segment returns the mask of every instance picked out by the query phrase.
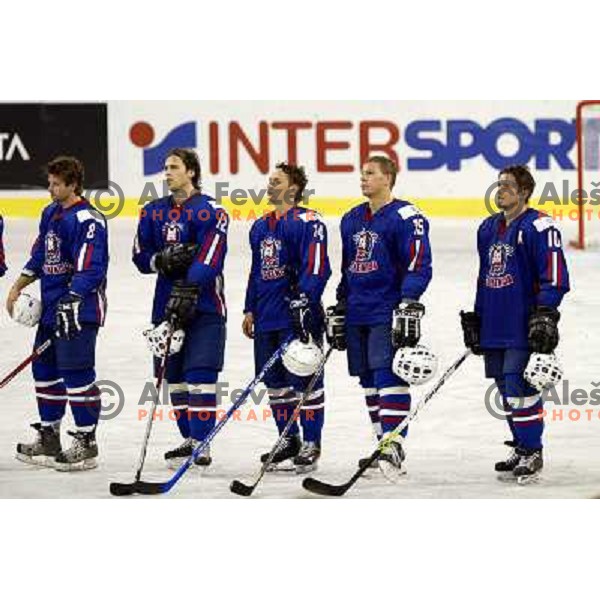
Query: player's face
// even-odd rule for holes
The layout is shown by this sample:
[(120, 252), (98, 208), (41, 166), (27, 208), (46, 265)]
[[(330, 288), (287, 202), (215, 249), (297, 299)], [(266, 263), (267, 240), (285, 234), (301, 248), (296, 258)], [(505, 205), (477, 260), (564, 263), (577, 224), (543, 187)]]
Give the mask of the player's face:
[(52, 199), (57, 202), (64, 202), (70, 199), (74, 195), (76, 184), (67, 185), (61, 178), (55, 175), (49, 174), (48, 177), (48, 190)]
[(290, 181), (288, 175), (280, 169), (276, 169), (269, 177), (267, 193), (269, 204), (280, 206), (282, 205), (289, 206), (293, 204), (297, 187), (296, 185), (290, 185)]
[(368, 162), (363, 165), (361, 172), (361, 190), (363, 195), (368, 198), (375, 196), (390, 190), (390, 177), (382, 172), (378, 163)]
[(496, 198), (496, 205), (502, 210), (508, 212), (515, 208), (521, 201), (521, 197), (519, 193), (518, 185), (514, 176), (510, 174), (503, 174), (499, 176), (498, 187)]
[(194, 176), (194, 171), (187, 169), (182, 159), (177, 156), (170, 156), (165, 160), (164, 173), (168, 188), (172, 192), (176, 192), (192, 185), (192, 179)]

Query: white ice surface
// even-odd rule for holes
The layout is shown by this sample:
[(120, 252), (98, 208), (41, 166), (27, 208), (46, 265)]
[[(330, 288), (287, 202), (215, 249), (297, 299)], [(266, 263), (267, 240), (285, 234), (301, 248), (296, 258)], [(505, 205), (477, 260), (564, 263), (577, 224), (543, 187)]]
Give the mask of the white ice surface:
[[(594, 409), (594, 420), (569, 421), (565, 415), (564, 420), (546, 423), (546, 466), (542, 482), (524, 487), (498, 482), (493, 474), (493, 463), (505, 455), (506, 424), (489, 415), (482, 400), (489, 382), (484, 380), (481, 360), (473, 356), (431, 402), (411, 429), (406, 447), (408, 475), (399, 485), (390, 484), (377, 472), (357, 484), (347, 497), (366, 498), (504, 497), (509, 498), (551, 497), (556, 498), (588, 497), (600, 494), (600, 422), (598, 406), (584, 406), (579, 409)], [(98, 379), (113, 379), (123, 388), (127, 401), (119, 417), (102, 423), (99, 429), (100, 467), (84, 473), (62, 473), (23, 464), (14, 459), (15, 443), (31, 438), (30, 424), (38, 419), (29, 369), (0, 392), (0, 497), (55, 497), (62, 498), (109, 497), (108, 486), (111, 481), (131, 482), (145, 425), (137, 419), (138, 401), (145, 382), (150, 380), (150, 358), (140, 333), (148, 323), (154, 279), (137, 273), (129, 257), (136, 222), (132, 219), (117, 219), (110, 222), (111, 255), (108, 321), (98, 341)], [(434, 280), (424, 299), (426, 305), (425, 338), (439, 355), (443, 369), (463, 351), (458, 311), (472, 304), (477, 260), (474, 252), (476, 221), (434, 220), (432, 224)], [(323, 453), (317, 477), (336, 483), (345, 481), (355, 469), (357, 459), (372, 452), (373, 442), (368, 417), (357, 381), (347, 376), (345, 356), (335, 352), (326, 371), (326, 422), (324, 430)], [(600, 345), (599, 254), (568, 252), (573, 289), (563, 304), (561, 352), (571, 388), (590, 389), (590, 381), (600, 380)], [(242, 422), (229, 422), (213, 442), (213, 466), (204, 474), (189, 471), (169, 495), (175, 498), (235, 498), (228, 489), (233, 478), (249, 481), (257, 471), (259, 454), (269, 449), (276, 438), (273, 420), (261, 421), (262, 406), (256, 408), (259, 421)], [(240, 334), (241, 316), (248, 267), (247, 224), (232, 223), (226, 270), (226, 293), (229, 310), (226, 368), (221, 377), (233, 388), (242, 388), (253, 377), (252, 344)], [(0, 296), (4, 306), (7, 290), (24, 263), (36, 230), (35, 220), (10, 219), (6, 222), (5, 241), (10, 272), (0, 281)], [(0, 317), (0, 372), (3, 376), (30, 353), (34, 333), (11, 322), (3, 306)], [(172, 476), (162, 462), (162, 452), (180, 442), (175, 423), (167, 419), (155, 423), (143, 478), (154, 482)], [(301, 488), (301, 477), (269, 473), (255, 493), (256, 498), (316, 498)], [(331, 260), (334, 274), (326, 292), (326, 302), (332, 301), (338, 278), (340, 246), (336, 219), (329, 222)], [(68, 411), (64, 431), (73, 423)], [(427, 390), (414, 389), (415, 398)]]

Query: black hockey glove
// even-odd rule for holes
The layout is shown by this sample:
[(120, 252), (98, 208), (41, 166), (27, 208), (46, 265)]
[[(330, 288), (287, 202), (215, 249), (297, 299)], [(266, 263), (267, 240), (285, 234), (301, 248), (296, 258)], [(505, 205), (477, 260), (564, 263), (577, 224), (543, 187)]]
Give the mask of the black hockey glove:
[(420, 322), (425, 313), (425, 308), (421, 303), (413, 301), (404, 301), (393, 311), (392, 328), (392, 345), (395, 350), (401, 347), (415, 347), (421, 338), (421, 331)]
[(337, 305), (328, 307), (326, 314), (326, 334), (327, 340), (331, 347), (337, 350), (342, 351), (346, 350), (347, 346), (346, 333), (346, 308), (345, 301), (340, 300)]
[(290, 301), (289, 306), (291, 312), (293, 329), (295, 336), (303, 343), (308, 343), (309, 339), (309, 334), (311, 322), (311, 312), (309, 306), (309, 301), (306, 295), (302, 293), (296, 298)]
[(72, 339), (78, 335), (82, 328), (79, 319), (79, 309), (83, 298), (74, 292), (70, 292), (59, 300), (56, 311), (56, 334), (57, 338)]
[(154, 260), (154, 266), (159, 273), (168, 278), (175, 279), (185, 277), (198, 251), (198, 245), (187, 243), (178, 243), (167, 246), (160, 252), (155, 255)]
[(171, 293), (166, 306), (165, 319), (172, 323), (176, 330), (186, 327), (194, 317), (196, 310), (196, 306), (200, 292), (199, 287), (195, 284), (188, 284), (184, 282), (174, 282)]
[(474, 312), (469, 312), (461, 311), (460, 314), (465, 346), (469, 349), (476, 355), (481, 355), (482, 353), (480, 342), (481, 321), (479, 315)]
[(529, 347), (532, 352), (547, 354), (553, 353), (558, 344), (559, 340), (558, 323), (560, 319), (560, 314), (556, 308), (541, 306), (535, 309), (529, 318), (529, 328), (528, 337)]

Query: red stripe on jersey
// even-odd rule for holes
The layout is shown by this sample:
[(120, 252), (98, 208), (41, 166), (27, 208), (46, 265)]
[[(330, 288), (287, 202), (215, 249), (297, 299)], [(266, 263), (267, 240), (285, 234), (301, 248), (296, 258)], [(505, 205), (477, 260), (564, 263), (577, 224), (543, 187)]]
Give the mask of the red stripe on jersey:
[(560, 260), (560, 256), (558, 252), (557, 253), (556, 251), (555, 256), (557, 263), (557, 287), (561, 288), (562, 278), (562, 261)]
[(415, 271), (420, 269), (423, 257), (424, 251), (424, 245), (422, 239), (419, 248), (419, 253), (415, 267)]
[(415, 241), (413, 240), (410, 245), (410, 249), (408, 265), (410, 266), (415, 256)]
[(86, 269), (90, 266), (92, 258), (93, 252), (93, 244), (89, 244), (88, 248), (87, 249), (85, 258), (83, 268)]
[(213, 232), (212, 235), (207, 238), (204, 243), (201, 250), (198, 260), (198, 262), (204, 262), (204, 261), (209, 250), (213, 240), (217, 232)]
[(210, 263), (210, 267), (216, 268), (220, 259), (221, 253), (222, 255), (223, 244), (223, 240), (224, 239), (220, 238), (217, 244), (217, 247), (213, 253), (213, 257)]
[(547, 257), (547, 278), (549, 282), (553, 283), (552, 268), (552, 253), (553, 252), (549, 251)]
[(309, 258), (308, 269), (307, 267), (308, 274), (312, 274), (314, 268), (315, 250), (315, 242), (311, 242), (309, 246)]

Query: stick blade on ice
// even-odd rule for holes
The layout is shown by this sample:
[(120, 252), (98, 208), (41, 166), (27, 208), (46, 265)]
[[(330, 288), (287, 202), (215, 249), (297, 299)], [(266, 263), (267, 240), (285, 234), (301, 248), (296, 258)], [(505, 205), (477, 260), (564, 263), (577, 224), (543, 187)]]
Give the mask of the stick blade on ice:
[(245, 484), (238, 480), (234, 480), (230, 486), (230, 491), (235, 494), (246, 497), (249, 497), (253, 493), (255, 486), (249, 486)]

